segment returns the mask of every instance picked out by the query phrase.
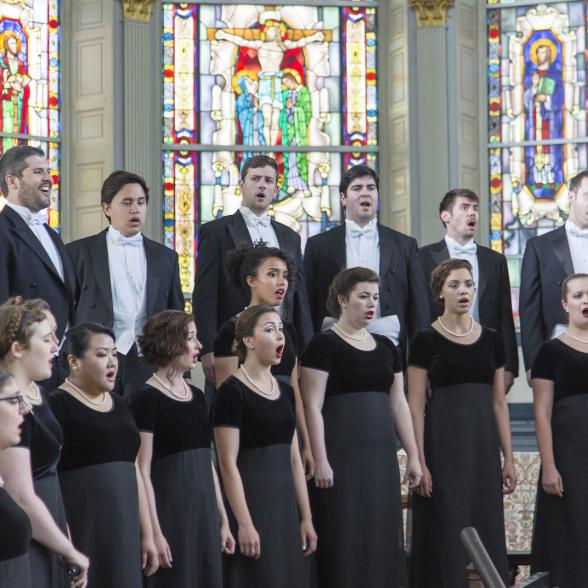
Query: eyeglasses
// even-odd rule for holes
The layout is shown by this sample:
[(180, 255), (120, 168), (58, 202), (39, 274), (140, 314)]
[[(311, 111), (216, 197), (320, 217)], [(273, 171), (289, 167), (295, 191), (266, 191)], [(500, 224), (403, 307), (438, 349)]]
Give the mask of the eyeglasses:
[(24, 404), (26, 406), (26, 402), (22, 394), (18, 394), (13, 396), (8, 397), (0, 398), (0, 401), (5, 401), (9, 402), (12, 406), (18, 406), (20, 410)]

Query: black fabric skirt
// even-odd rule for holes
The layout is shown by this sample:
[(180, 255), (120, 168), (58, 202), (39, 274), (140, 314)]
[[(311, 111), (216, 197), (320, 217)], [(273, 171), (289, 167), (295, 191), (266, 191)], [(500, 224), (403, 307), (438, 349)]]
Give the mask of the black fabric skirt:
[(581, 394), (561, 399), (554, 404), (552, 415), (553, 448), (556, 466), (562, 478), (564, 491), (562, 498), (548, 494), (542, 489), (540, 473), (538, 486), (532, 550), (532, 572), (546, 571), (550, 573), (551, 585), (561, 588), (576, 588), (588, 585), (588, 495), (588, 394)]
[(31, 566), (28, 552), (18, 557), (7, 560), (0, 561), (0, 588), (36, 588), (36, 585), (32, 583), (31, 576)]
[(318, 536), (318, 546), (316, 555), (318, 583), (319, 588), (356, 588), (363, 586), (374, 588), (397, 588), (407, 586), (403, 541), (399, 470), (397, 456), (397, 441), (387, 393), (366, 391), (336, 395), (327, 398), (322, 409), (327, 457), (335, 475), (333, 488), (312, 490), (313, 513)]
[[(290, 444), (277, 444), (240, 452), (237, 463), (244, 488), (247, 505), (256, 530), (260, 537), (261, 557), (257, 560), (243, 556), (239, 551), (238, 543), (235, 555), (223, 557), (224, 567), (224, 588), (305, 588), (309, 585), (302, 547), (296, 496), (290, 461)], [(238, 535), (236, 521), (228, 508), (232, 531), (236, 540)]]
[[(29, 553), (31, 569), (32, 585), (36, 588), (69, 588), (69, 583), (64, 568), (59, 565), (58, 556), (34, 540), (32, 540)], [(60, 529), (67, 535), (67, 529), (65, 512), (57, 472), (52, 472), (43, 477), (34, 480), (34, 488), (36, 493), (46, 506)]]
[(492, 401), (492, 385), (476, 383), (435, 388), (426, 408), (425, 425), (425, 457), (432, 477), (433, 491), (430, 499), (412, 494), (412, 519), (411, 588), (467, 588), (466, 567), (470, 562), (459, 536), (462, 528), (472, 526), (476, 529), (505, 584), (509, 585), (502, 496), (500, 447)]
[(169, 544), (173, 559), (172, 568), (161, 568), (152, 576), (146, 579), (146, 587), (151, 588), (222, 588), (222, 563), (218, 516), (211, 462), (211, 449), (196, 449), (168, 456), (153, 462), (151, 468), (151, 477), (155, 495), (158, 518), (164, 536)]
[(129, 462), (112, 462), (61, 472), (59, 476), (67, 518), (74, 545), (90, 559), (88, 588), (142, 588), (142, 580), (138, 502), (138, 492), (135, 465)]

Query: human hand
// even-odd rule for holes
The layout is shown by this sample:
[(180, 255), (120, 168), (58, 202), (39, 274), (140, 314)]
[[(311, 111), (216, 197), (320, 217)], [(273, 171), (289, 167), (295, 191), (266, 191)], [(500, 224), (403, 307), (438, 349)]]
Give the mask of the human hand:
[(141, 540), (141, 566), (146, 577), (153, 575), (159, 567), (159, 556), (152, 537), (143, 537)]
[(326, 459), (324, 460), (320, 460), (315, 462), (315, 473), (314, 477), (315, 481), (315, 486), (322, 489), (333, 487), (334, 483), (334, 474), (332, 469), (330, 465)]
[(213, 352), (209, 352), (201, 357), (200, 359), (206, 379), (215, 384), (216, 382), (215, 371), (214, 367), (215, 363), (214, 359), (215, 360)]
[(502, 481), (503, 487), (502, 494), (508, 494), (514, 492), (517, 484), (517, 479), (513, 461), (510, 459), (505, 460), (502, 470)]
[(422, 472), (422, 476), (419, 485), (415, 487), (415, 492), (420, 495), (424, 497), (431, 497), (433, 489), (433, 485), (431, 473), (425, 463), (421, 463)]
[(317, 543), (317, 535), (311, 520), (302, 520), (300, 524), (300, 529), (302, 541), (302, 548), (306, 557), (316, 551)]
[(304, 469), (305, 473), (305, 477), (307, 481), (313, 478), (315, 471), (315, 462), (310, 445), (303, 448), (301, 456)]
[(559, 497), (563, 497), (563, 481), (560, 474), (555, 465), (542, 466), (542, 487), (545, 492)]
[(240, 552), (245, 556), (258, 560), (261, 554), (260, 537), (252, 523), (249, 525), (239, 525), (238, 532), (238, 540)]
[(236, 545), (235, 540), (232, 534), (227, 520), (226, 519), (221, 522), (220, 527), (221, 549), (222, 553), (230, 555), (234, 554)]
[(88, 571), (90, 563), (89, 559), (83, 554), (79, 552), (72, 547), (72, 551), (65, 555), (60, 556), (59, 559), (60, 565), (66, 569), (70, 568), (74, 569), (77, 573), (70, 577), (71, 587), (74, 588), (85, 588), (87, 585), (88, 577)]
[(154, 534), (154, 540), (155, 548), (157, 552), (159, 560), (159, 567), (166, 568), (171, 568), (173, 559), (169, 545), (167, 541), (161, 532)]
[(417, 457), (417, 459), (408, 459), (403, 484), (408, 484), (408, 488), (416, 488), (420, 483), (423, 476), (423, 471), (420, 462)]

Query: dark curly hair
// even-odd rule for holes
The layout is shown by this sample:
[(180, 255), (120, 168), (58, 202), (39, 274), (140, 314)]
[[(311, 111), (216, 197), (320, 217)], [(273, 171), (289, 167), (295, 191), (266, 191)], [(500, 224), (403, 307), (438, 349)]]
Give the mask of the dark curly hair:
[(24, 300), (22, 296), (15, 296), (5, 301), (0, 307), (0, 358), (4, 358), (8, 353), (13, 343), (18, 342), (26, 348), (31, 336), (31, 329), (34, 324), (46, 320), (45, 311), (49, 310), (49, 305), (43, 299), (34, 299)]
[(190, 325), (194, 323), (194, 316), (179, 310), (165, 310), (151, 316), (143, 326), (143, 333), (138, 338), (138, 344), (143, 360), (156, 370), (171, 364), (174, 359), (184, 353), (186, 346), (186, 338)]
[(243, 363), (246, 358), (248, 350), (244, 342), (244, 338), (252, 336), (261, 316), (267, 313), (274, 313), (279, 314), (277, 310), (270, 305), (265, 304), (261, 304), (247, 308), (237, 317), (234, 339), (232, 347), (232, 352), (239, 357), (239, 363)]
[(467, 269), (472, 276), (472, 266), (469, 261), (461, 259), (447, 259), (440, 264), (432, 271), (430, 285), (432, 293), (434, 298), (439, 299), (444, 285), (448, 277), (452, 271), (460, 269)]
[(354, 287), (359, 283), (366, 282), (379, 284), (380, 280), (378, 275), (370, 269), (361, 267), (356, 267), (344, 270), (337, 274), (330, 285), (326, 304), (329, 314), (338, 319), (341, 313), (341, 308), (338, 297), (341, 296), (348, 298)]

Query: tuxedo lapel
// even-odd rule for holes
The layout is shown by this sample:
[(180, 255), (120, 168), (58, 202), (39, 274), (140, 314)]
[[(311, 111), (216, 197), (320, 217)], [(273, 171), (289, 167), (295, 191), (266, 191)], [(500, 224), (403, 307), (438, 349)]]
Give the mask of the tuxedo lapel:
[(95, 240), (89, 249), (93, 267), (95, 271), (95, 278), (104, 299), (108, 308), (113, 311), (112, 288), (109, 268), (108, 251), (106, 237), (107, 229), (95, 236)]
[(378, 223), (379, 247), (380, 258), (379, 267), (379, 272), (380, 276), (385, 276), (388, 268), (394, 262), (394, 258), (399, 254), (398, 248), (393, 235)]
[(231, 220), (228, 224), (227, 227), (233, 241), (233, 247), (227, 247), (226, 251), (239, 247), (249, 245), (249, 246), (253, 245), (246, 223), (240, 211), (238, 211), (231, 215)]
[(559, 261), (566, 275), (570, 275), (574, 273), (573, 263), (565, 230), (563, 226), (551, 232), (549, 237), (554, 253)]
[[(433, 262), (433, 267), (432, 265), (431, 271), (434, 269), (444, 261), (450, 258), (449, 253), (446, 243), (443, 238), (441, 241), (437, 243), (429, 249), (429, 252)], [(430, 276), (426, 276), (427, 280), (431, 277)]]
[(291, 234), (287, 227), (281, 223), (277, 222), (272, 219), (271, 221), (271, 225), (275, 232), (280, 249), (284, 250), (288, 252), (292, 255), (294, 253), (295, 245), (292, 241)]
[(479, 283), (477, 284), (478, 294), (478, 305), (480, 305), (486, 289), (491, 272), (489, 251), (487, 248), (483, 247), (478, 244), (476, 256), (477, 256), (478, 264)]
[(160, 282), (160, 263), (159, 254), (155, 245), (150, 239), (144, 237), (143, 242), (146, 259), (146, 264), (147, 268), (146, 275), (146, 302), (147, 316), (151, 316), (156, 303)]
[(336, 273), (346, 268), (347, 265), (346, 260), (346, 232), (345, 223), (343, 223), (328, 232), (331, 234), (331, 240), (330, 245), (332, 257), (337, 265), (336, 269)]

